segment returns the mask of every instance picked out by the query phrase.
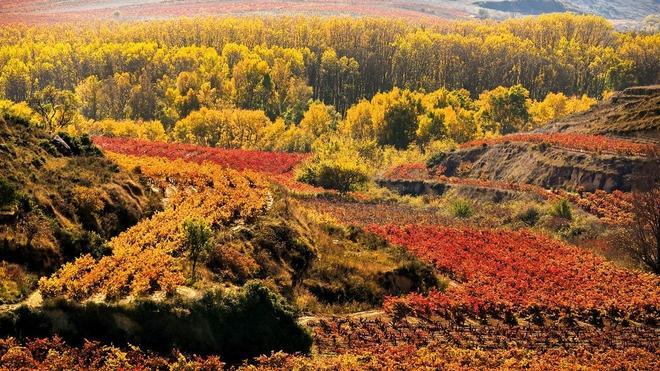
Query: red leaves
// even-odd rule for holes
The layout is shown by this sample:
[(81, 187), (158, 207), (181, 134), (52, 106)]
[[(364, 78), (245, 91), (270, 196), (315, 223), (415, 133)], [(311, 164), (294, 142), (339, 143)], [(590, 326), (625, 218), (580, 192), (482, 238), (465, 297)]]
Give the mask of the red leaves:
[(598, 190), (592, 193), (584, 192), (579, 194), (574, 194), (563, 192), (564, 196), (584, 210), (592, 214), (597, 216), (606, 222), (614, 224), (623, 224), (630, 221), (632, 217), (632, 194), (623, 192), (616, 190), (611, 193), (607, 193), (601, 190)]
[(568, 133), (538, 134), (513, 134), (504, 136), (475, 140), (462, 144), (460, 148), (467, 148), (485, 145), (494, 145), (509, 142), (546, 143), (551, 145), (574, 150), (609, 153), (623, 155), (632, 155), (647, 156), (658, 152), (659, 149), (657, 145), (636, 142), (629, 140), (612, 138), (599, 135), (588, 135)]
[(634, 316), (647, 313), (654, 313), (660, 305), (660, 281), (654, 276), (623, 270), (585, 251), (527, 231), (520, 232), (411, 225), (404, 227), (388, 226), (368, 226), (368, 230), (387, 238), (391, 243), (403, 246), (421, 258), (434, 263), (437, 268), (462, 284), (447, 290), (446, 294), (436, 292), (427, 297), (411, 296), (407, 298), (407, 305), (424, 312), (430, 308), (437, 312), (438, 307), (462, 307), (473, 313), (507, 310), (526, 312), (535, 307), (554, 312), (569, 311), (586, 312), (592, 309), (603, 311), (615, 310)]
[(291, 172), (296, 165), (306, 158), (308, 154), (275, 152), (268, 152), (248, 150), (215, 148), (186, 144), (178, 144), (123, 138), (95, 137), (94, 143), (105, 150), (128, 155), (139, 156), (162, 157), (172, 160), (177, 159), (198, 163), (209, 162), (228, 168), (239, 170), (250, 170), (272, 174), (282, 174)]

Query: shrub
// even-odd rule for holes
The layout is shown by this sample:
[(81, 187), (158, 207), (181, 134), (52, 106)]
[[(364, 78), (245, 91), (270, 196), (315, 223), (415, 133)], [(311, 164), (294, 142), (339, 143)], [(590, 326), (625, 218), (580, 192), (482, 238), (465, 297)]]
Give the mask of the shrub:
[(101, 155), (101, 151), (94, 145), (89, 136), (85, 134), (78, 136), (71, 135), (65, 132), (59, 132), (58, 136), (68, 144), (71, 150), (74, 155), (89, 156), (97, 156)]
[(535, 226), (538, 222), (540, 218), (540, 213), (538, 209), (538, 208), (532, 206), (528, 208), (524, 211), (518, 214), (517, 218), (525, 224), (530, 227)]
[(399, 267), (392, 272), (388, 272), (379, 278), (380, 283), (387, 291), (389, 295), (401, 295), (410, 292), (417, 292), (427, 294), (432, 288), (443, 292), (447, 287), (447, 282), (438, 278), (432, 266), (417, 260), (412, 260)]
[(112, 305), (91, 303), (81, 304), (70, 302), (46, 302), (42, 308), (36, 309), (21, 307), (12, 312), (6, 312), (0, 316), (0, 337), (12, 336), (43, 337), (57, 334), (72, 343), (81, 343), (84, 339), (111, 342), (118, 345), (130, 344), (167, 355), (175, 348), (183, 352), (204, 355), (219, 355), (224, 360), (234, 362), (274, 351), (295, 352), (308, 352), (312, 342), (311, 336), (297, 324), (292, 308), (287, 305), (284, 299), (259, 282), (250, 282), (234, 292), (213, 291), (206, 293), (202, 299), (195, 301), (158, 302), (150, 301), (140, 301), (125, 305)]
[(451, 211), (452, 215), (458, 218), (470, 218), (473, 214), (473, 210), (472, 203), (466, 200), (462, 199), (458, 199), (451, 203)]
[(550, 210), (550, 214), (553, 216), (568, 220), (573, 220), (572, 210), (569, 200), (563, 199), (556, 203), (551, 206)]
[(352, 159), (339, 159), (335, 160), (325, 160), (318, 162), (313, 160), (306, 164), (304, 164), (298, 172), (297, 179), (303, 182), (329, 189), (333, 189), (343, 193), (359, 189), (365, 186), (369, 179), (368, 173), (366, 166)]
[(298, 170), (296, 175), (298, 180), (317, 186), (337, 190), (342, 193), (358, 189), (365, 186), (369, 179), (370, 169), (367, 164), (371, 161), (361, 154), (365, 148), (358, 143), (336, 136), (329, 135), (319, 138), (313, 145), (314, 156), (305, 162)]
[(11, 205), (14, 201), (16, 197), (16, 191), (15, 187), (11, 184), (4, 178), (0, 178), (0, 209)]

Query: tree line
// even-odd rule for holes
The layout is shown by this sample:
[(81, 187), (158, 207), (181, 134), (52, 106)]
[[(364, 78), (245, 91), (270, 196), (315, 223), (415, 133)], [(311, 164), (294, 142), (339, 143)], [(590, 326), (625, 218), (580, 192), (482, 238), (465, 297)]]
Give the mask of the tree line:
[(80, 98), (84, 115), (92, 119), (158, 119), (168, 127), (198, 108), (232, 107), (263, 110), (271, 119), (282, 117), (288, 122), (299, 123), (310, 99), (319, 100), (342, 113), (363, 98), (370, 99), (379, 92), (400, 88), (430, 92), (442, 88), (467, 90), (473, 98), (486, 90), (520, 84), (528, 88), (531, 99), (543, 99), (549, 92), (600, 97), (604, 92), (636, 84), (652, 84), (660, 81), (656, 56), (660, 54), (660, 34), (618, 33), (606, 19), (593, 16), (554, 14), (500, 22), (484, 21), (440, 22), (428, 25), (409, 24), (394, 20), (338, 18), (213, 18), (121, 23), (97, 23), (38, 26), (0, 26), (0, 96), (17, 102), (27, 100), (48, 86), (73, 92)]

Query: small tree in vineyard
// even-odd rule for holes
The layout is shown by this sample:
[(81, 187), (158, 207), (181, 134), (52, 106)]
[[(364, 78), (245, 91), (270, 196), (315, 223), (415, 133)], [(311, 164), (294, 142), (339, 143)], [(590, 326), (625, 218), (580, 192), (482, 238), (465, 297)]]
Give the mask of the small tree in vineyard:
[(187, 218), (182, 225), (182, 230), (185, 237), (185, 241), (191, 266), (191, 279), (194, 283), (196, 279), (196, 269), (198, 262), (206, 256), (212, 244), (213, 234), (208, 222), (202, 219), (192, 218)]
[(660, 189), (656, 186), (647, 191), (637, 191), (633, 193), (633, 219), (626, 229), (626, 233), (622, 245), (638, 262), (656, 274), (660, 274)]

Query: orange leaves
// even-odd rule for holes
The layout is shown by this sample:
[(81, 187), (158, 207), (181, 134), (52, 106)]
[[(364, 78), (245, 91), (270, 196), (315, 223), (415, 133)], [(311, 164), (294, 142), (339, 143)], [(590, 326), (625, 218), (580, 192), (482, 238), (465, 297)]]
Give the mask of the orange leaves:
[(631, 220), (633, 208), (632, 201), (632, 194), (623, 192), (616, 190), (609, 194), (601, 190), (590, 193), (584, 192), (578, 195), (564, 192), (568, 199), (586, 211), (597, 216), (606, 222), (614, 224), (623, 224)]
[(129, 295), (138, 296), (148, 295), (157, 291), (172, 292), (184, 282), (182, 255), (183, 237), (180, 232), (180, 225), (186, 217), (195, 216), (207, 220), (216, 228), (226, 226), (241, 220), (249, 220), (261, 214), (267, 208), (268, 192), (267, 184), (261, 176), (249, 173), (241, 174), (235, 171), (208, 164), (187, 163), (156, 158), (114, 155), (110, 156), (121, 165), (131, 168), (139, 167), (141, 172), (162, 188), (170, 187), (174, 190), (164, 210), (141, 222), (111, 240), (112, 255), (104, 257), (97, 261), (87, 254), (65, 265), (53, 277), (39, 281), (45, 297), (61, 296), (81, 301), (98, 293), (114, 299)]
[(143, 352), (137, 347), (133, 346), (123, 349), (110, 345), (104, 345), (96, 341), (85, 341), (82, 345), (75, 347), (66, 344), (58, 337), (37, 339), (21, 342), (13, 338), (0, 339), (0, 369), (14, 370), (23, 369), (83, 370), (96, 369), (102, 370), (125, 369), (137, 370), (160, 369), (187, 369), (218, 370), (223, 368), (224, 365), (217, 356), (210, 356), (205, 358), (197, 357), (188, 358), (180, 354), (176, 360), (161, 357), (150, 352)]
[(479, 315), (504, 309), (527, 313), (534, 308), (539, 308), (552, 312), (570, 311), (575, 313), (586, 313), (593, 309), (600, 311), (616, 311), (634, 316), (652, 315), (660, 305), (660, 281), (654, 276), (623, 270), (585, 251), (527, 231), (517, 232), (498, 230), (483, 230), (415, 225), (400, 227), (390, 226), (371, 226), (366, 229), (387, 238), (391, 243), (403, 246), (418, 256), (433, 263), (441, 271), (462, 285), (448, 289), (447, 293), (433, 293), (427, 297), (412, 296), (407, 299), (409, 306), (425, 312), (429, 310), (437, 311), (444, 307), (457, 306)]

